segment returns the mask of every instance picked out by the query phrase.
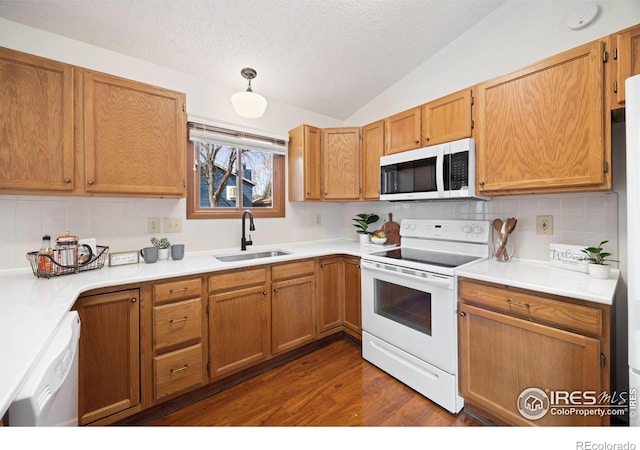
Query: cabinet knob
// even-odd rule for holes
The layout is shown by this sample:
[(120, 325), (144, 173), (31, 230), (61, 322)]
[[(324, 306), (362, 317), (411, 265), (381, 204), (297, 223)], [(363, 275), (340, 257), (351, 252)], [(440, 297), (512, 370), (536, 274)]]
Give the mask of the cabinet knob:
[(67, 184), (71, 183), (71, 179), (69, 178), (64, 178), (63, 182)]
[(416, 139), (415, 144), (419, 144), (420, 142), (421, 141), (417, 140)]
[(485, 182), (484, 181), (480, 181), (479, 184), (480, 186), (484, 186), (485, 184)]
[(87, 183), (89, 185), (93, 185), (94, 183), (94, 181), (92, 180), (88, 180)]
[(321, 264), (320, 267), (323, 268), (326, 266), (323, 264)]
[(277, 287), (276, 289), (272, 290), (277, 293), (278, 291)]
[(267, 291), (266, 290), (261, 293), (266, 296), (267, 295)]
[(460, 317), (466, 317), (466, 313), (465, 312), (461, 312), (459, 313)]
[(134, 303), (138, 300), (136, 298), (131, 298), (131, 303)]

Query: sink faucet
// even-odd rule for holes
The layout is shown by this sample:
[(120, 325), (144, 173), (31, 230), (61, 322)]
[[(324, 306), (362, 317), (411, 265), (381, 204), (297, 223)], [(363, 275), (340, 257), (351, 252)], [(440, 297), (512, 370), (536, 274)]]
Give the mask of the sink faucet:
[(245, 219), (248, 214), (250, 220), (249, 231), (255, 231), (255, 228), (253, 220), (253, 213), (249, 210), (244, 210), (242, 217), (242, 230), (241, 247), (241, 251), (245, 251), (247, 245), (252, 245), (253, 243), (251, 239), (250, 233), (248, 241), (245, 236)]

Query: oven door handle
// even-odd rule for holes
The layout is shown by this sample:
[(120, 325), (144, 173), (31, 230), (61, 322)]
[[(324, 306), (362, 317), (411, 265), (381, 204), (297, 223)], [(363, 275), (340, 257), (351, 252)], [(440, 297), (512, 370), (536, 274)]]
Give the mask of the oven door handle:
[[(406, 278), (411, 280), (418, 281), (435, 286), (451, 289), (453, 288), (453, 277), (445, 276), (428, 272), (413, 269), (387, 265), (383, 263), (374, 263), (363, 260), (361, 262), (361, 270), (369, 271)], [(387, 267), (397, 267), (397, 270), (393, 269), (386, 269), (379, 266), (383, 265)], [(425, 277), (417, 275), (408, 272), (420, 273), (425, 274)]]

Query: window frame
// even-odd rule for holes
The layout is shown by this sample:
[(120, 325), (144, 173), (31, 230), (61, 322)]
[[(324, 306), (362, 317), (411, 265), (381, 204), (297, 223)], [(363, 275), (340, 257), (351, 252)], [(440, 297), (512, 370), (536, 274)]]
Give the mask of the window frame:
[(205, 208), (200, 206), (199, 201), (199, 176), (200, 171), (196, 169), (198, 162), (196, 161), (195, 148), (196, 143), (188, 139), (187, 148), (187, 219), (206, 219), (241, 218), (243, 213), (247, 209), (251, 209), (252, 213), (255, 218), (284, 218), (286, 214), (285, 197), (286, 181), (285, 164), (286, 156), (281, 154), (273, 153), (273, 171), (272, 196), (273, 204), (271, 208), (243, 208), (240, 201), (235, 208)]

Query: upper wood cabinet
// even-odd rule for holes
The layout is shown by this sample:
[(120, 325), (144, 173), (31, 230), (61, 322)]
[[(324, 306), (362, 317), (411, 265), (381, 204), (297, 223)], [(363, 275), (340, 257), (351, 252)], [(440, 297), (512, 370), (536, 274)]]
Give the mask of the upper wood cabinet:
[(624, 107), (625, 103), (625, 80), (634, 75), (640, 74), (640, 24), (610, 36), (609, 43), (610, 48), (609, 55), (611, 59), (611, 71), (613, 75), (607, 87), (611, 96), (610, 108), (613, 109)]
[(421, 147), (421, 106), (416, 107), (391, 116), (384, 119), (385, 129), (385, 154), (392, 154)]
[(72, 66), (0, 47), (0, 89), (2, 93), (0, 103), (0, 190), (4, 191), (33, 193), (37, 191), (71, 192), (75, 186), (74, 171), (73, 70)]
[(438, 144), (471, 137), (472, 129), (472, 89), (465, 89), (425, 104), (421, 106), (422, 129), (422, 145), (426, 146)]
[(184, 197), (186, 188), (186, 125), (185, 108), (186, 100), (184, 94), (96, 72), (83, 71), (83, 106), (86, 192), (94, 194), (115, 194)]
[(609, 189), (611, 184), (610, 173), (610, 146), (605, 143), (603, 91), (604, 83), (603, 41), (596, 41), (565, 52), (515, 72), (480, 84), (477, 89), (477, 115), (475, 120), (477, 136), (476, 157), (478, 193), (488, 195), (535, 193)]
[(380, 157), (384, 155), (384, 120), (378, 121), (362, 127), (362, 199), (379, 199), (380, 193)]
[(329, 128), (322, 130), (322, 164), (323, 196), (324, 200), (359, 200), (361, 186), (360, 182), (361, 164), (361, 132), (360, 128)]
[(0, 47), (0, 87), (3, 92), (0, 107), (0, 190), (4, 193), (98, 195), (157, 197), (184, 197), (186, 193), (186, 102), (184, 94), (84, 69)]
[(288, 170), (289, 176), (289, 201), (320, 200), (322, 196), (321, 183), (322, 178), (321, 167), (321, 129), (303, 124), (289, 132)]

